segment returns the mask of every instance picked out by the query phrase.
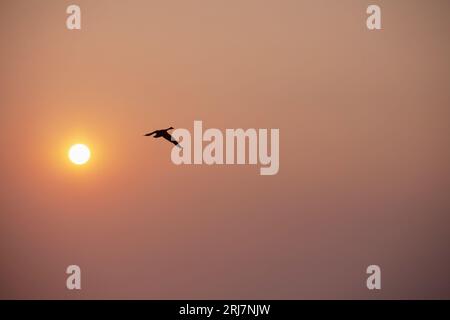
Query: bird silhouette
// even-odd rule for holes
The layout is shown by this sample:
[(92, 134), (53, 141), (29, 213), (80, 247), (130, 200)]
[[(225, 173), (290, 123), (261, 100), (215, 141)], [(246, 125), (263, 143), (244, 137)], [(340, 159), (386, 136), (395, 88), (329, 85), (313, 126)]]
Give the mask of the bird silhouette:
[(156, 130), (152, 132), (146, 134), (143, 136), (150, 136), (155, 135), (152, 137), (157, 138), (162, 137), (175, 145), (180, 148), (182, 148), (180, 145), (172, 136), (168, 131), (174, 129), (173, 127), (170, 127), (166, 129)]

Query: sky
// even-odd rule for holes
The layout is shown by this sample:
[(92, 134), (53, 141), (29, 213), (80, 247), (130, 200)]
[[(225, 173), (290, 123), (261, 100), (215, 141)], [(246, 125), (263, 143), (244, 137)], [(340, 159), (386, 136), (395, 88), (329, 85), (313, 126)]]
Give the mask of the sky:
[[(82, 30), (66, 29), (66, 9), (73, 1), (39, 0), (1, 0), (0, 11), (0, 299), (372, 299), (450, 298), (449, 212), (450, 161), (450, 43), (448, 39), (450, 3), (445, 0), (375, 1), (355, 0), (209, 1), (79, 0)], [(261, 176), (257, 165), (174, 165), (170, 159), (171, 143), (142, 136), (146, 132), (171, 126), (192, 130), (195, 119), (203, 121), (204, 128), (276, 128), (280, 130), (280, 167), (277, 175)], [(86, 166), (74, 166), (67, 158), (68, 148), (75, 143), (88, 144), (93, 156)], [(367, 5), (378, 4), (382, 11), (382, 30), (370, 31), (366, 28)], [(382, 290), (369, 291), (366, 286), (366, 267), (373, 264), (381, 266)], [(66, 267), (73, 264), (81, 266), (82, 290), (66, 290)]]

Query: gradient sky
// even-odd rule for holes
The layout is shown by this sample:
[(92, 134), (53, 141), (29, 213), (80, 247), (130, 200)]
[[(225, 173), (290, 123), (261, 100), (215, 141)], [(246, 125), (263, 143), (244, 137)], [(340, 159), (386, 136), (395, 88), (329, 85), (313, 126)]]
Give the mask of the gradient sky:
[[(82, 11), (82, 31), (66, 30), (66, 7), (75, 2), (51, 0), (1, 0), (0, 11), (0, 298), (264, 299), (342, 298), (450, 298), (449, 212), (450, 162), (450, 41), (449, 0), (388, 1), (332, 0), (206, 1), (76, 0)], [(171, 126), (191, 129), (194, 120), (202, 120), (205, 128), (280, 128), (280, 172), (274, 176), (260, 176), (258, 166), (175, 166), (170, 159), (170, 143), (141, 136), (146, 132)], [(76, 167), (68, 162), (66, 154), (70, 144), (82, 142), (90, 146), (94, 158), (86, 167)], [(365, 269), (370, 263), (382, 266), (382, 291), (367, 291)], [(65, 286), (67, 265), (78, 264), (82, 271), (82, 291), (68, 291)], [(380, 4), (383, 30), (372, 32), (365, 27), (367, 5)]]

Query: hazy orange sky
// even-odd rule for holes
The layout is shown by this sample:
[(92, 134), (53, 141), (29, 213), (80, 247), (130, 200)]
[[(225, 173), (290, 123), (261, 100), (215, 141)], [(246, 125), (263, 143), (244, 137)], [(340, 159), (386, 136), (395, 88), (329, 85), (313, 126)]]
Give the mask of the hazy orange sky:
[[(66, 30), (66, 9), (73, 1), (39, 0), (2, 0), (0, 6), (0, 298), (279, 299), (326, 298), (450, 298), (449, 212), (450, 161), (450, 57), (448, 1), (402, 0), (391, 1), (331, 0), (159, 1), (77, 0), (82, 12), (82, 30)], [(170, 159), (171, 144), (142, 136), (146, 132), (170, 126), (191, 129), (194, 120), (202, 120), (205, 128), (280, 128), (280, 172), (273, 176), (260, 176), (258, 166), (175, 166)], [(90, 146), (93, 159), (84, 167), (76, 167), (66, 159), (69, 146), (80, 141)], [(382, 266), (382, 291), (366, 290), (366, 267), (372, 263)], [(365, 25), (367, 5), (378, 4), (382, 9), (382, 31), (368, 31)], [(82, 291), (68, 291), (65, 286), (67, 265), (78, 264), (82, 271)]]

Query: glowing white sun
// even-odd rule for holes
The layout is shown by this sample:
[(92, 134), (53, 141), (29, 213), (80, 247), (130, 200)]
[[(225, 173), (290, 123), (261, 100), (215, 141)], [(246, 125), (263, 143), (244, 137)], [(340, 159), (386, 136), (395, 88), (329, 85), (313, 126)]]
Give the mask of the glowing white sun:
[(89, 149), (86, 145), (82, 144), (76, 144), (72, 146), (71, 147), (68, 154), (69, 158), (74, 164), (78, 165), (82, 165), (88, 162), (90, 158), (91, 154)]

